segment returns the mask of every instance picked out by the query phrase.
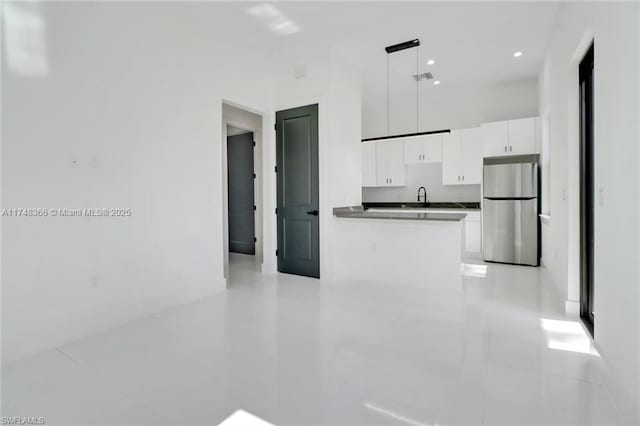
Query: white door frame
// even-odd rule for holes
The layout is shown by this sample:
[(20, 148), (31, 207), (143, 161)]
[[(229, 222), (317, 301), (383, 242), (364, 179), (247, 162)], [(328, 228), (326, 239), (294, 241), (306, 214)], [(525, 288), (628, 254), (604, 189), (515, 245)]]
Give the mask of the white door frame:
[[(262, 271), (264, 256), (264, 229), (263, 225), (264, 203), (263, 183), (264, 179), (263, 154), (264, 148), (263, 126), (265, 122), (265, 114), (229, 101), (222, 100), (222, 197), (223, 237), (223, 262), (224, 276), (228, 284), (229, 254), (228, 227), (228, 189), (227, 150), (227, 126), (239, 128), (253, 133), (256, 144), (254, 151), (254, 171), (256, 175), (254, 182), (254, 191), (256, 207), (255, 218), (255, 226), (256, 244), (255, 261), (257, 271)], [(245, 118), (241, 115), (245, 113)]]

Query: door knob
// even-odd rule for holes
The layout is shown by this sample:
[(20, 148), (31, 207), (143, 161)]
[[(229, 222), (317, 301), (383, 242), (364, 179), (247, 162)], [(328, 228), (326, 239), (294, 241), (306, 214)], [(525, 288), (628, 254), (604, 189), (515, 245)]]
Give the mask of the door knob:
[(317, 216), (319, 215), (319, 211), (317, 210), (311, 210), (313, 211), (308, 211), (307, 214), (310, 215)]

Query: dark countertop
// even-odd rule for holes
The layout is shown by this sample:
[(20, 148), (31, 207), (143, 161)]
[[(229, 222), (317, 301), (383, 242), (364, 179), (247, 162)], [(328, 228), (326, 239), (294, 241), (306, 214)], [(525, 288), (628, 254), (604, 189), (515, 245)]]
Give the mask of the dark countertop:
[(480, 210), (480, 202), (426, 202), (428, 203), (420, 202), (362, 202), (363, 206), (365, 210), (369, 208), (418, 208), (441, 209), (461, 209)]
[(464, 220), (467, 214), (463, 213), (443, 213), (421, 212), (413, 212), (409, 210), (406, 212), (373, 212), (365, 210), (362, 206), (353, 206), (349, 207), (342, 207), (334, 208), (333, 211), (334, 216), (341, 218), (377, 219), (415, 220), (420, 221), (453, 221), (458, 222)]

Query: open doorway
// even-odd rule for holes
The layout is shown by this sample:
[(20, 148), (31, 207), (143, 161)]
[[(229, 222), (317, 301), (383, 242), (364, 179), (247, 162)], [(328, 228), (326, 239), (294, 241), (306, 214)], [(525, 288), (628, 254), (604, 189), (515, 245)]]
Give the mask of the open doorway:
[(594, 48), (593, 43), (579, 64), (579, 101), (580, 109), (579, 113), (580, 135), (580, 166), (579, 170), (580, 194), (580, 317), (592, 336), (594, 335), (594, 189)]
[(257, 240), (255, 233), (255, 213), (256, 209), (255, 200), (254, 180), (256, 176), (254, 168), (254, 154), (255, 144), (253, 132), (227, 125), (227, 132), (228, 217), (228, 230), (229, 252), (255, 256), (255, 245)]
[(222, 205), (224, 250), (223, 258), (225, 278), (229, 279), (229, 270), (230, 252), (236, 260), (241, 257), (243, 263), (254, 264), (257, 271), (261, 271), (263, 260), (263, 196), (262, 192), (263, 180), (262, 166), (263, 138), (263, 116), (242, 107), (223, 102), (222, 107), (222, 135), (223, 201)]

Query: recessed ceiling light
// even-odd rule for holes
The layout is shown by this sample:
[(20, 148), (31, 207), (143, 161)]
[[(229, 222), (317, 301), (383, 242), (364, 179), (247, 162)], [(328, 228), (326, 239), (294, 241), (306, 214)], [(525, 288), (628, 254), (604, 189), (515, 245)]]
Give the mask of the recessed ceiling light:
[(432, 59), (431, 59), (427, 61), (427, 65), (432, 65), (436, 62)]
[(435, 85), (440, 85), (440, 81), (438, 80), (437, 80), (432, 83)]
[(518, 57), (522, 56), (523, 53), (521, 51), (518, 51), (514, 52), (513, 56), (516, 57)]

